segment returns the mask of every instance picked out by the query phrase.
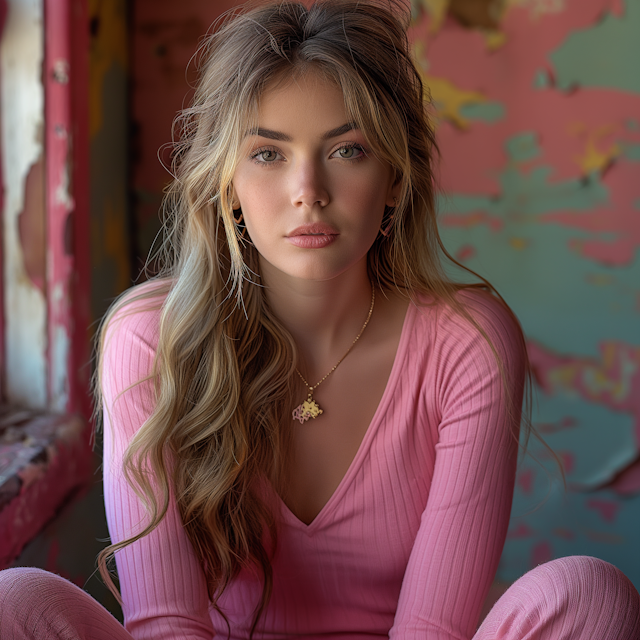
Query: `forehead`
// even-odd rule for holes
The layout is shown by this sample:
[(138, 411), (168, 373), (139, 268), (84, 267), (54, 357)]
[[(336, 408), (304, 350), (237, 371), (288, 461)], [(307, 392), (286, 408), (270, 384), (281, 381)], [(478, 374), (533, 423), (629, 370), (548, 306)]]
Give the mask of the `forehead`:
[(290, 126), (306, 124), (307, 128), (317, 127), (326, 130), (327, 122), (334, 127), (345, 123), (348, 119), (342, 90), (336, 83), (317, 71), (311, 70), (291, 76), (284, 76), (268, 84), (257, 103), (257, 115), (261, 127), (277, 123)]

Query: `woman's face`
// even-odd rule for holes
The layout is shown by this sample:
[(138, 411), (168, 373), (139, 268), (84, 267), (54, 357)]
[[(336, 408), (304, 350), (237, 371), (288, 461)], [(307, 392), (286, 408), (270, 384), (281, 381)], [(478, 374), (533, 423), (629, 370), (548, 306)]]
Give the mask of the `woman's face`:
[(362, 269), (366, 274), (366, 255), (378, 234), (386, 205), (391, 206), (400, 186), (394, 183), (394, 173), (389, 164), (373, 156), (362, 132), (349, 122), (344, 105), (343, 94), (337, 86), (313, 72), (293, 81), (278, 85), (265, 92), (259, 104), (258, 129), (247, 133), (240, 160), (233, 179), (234, 207), (240, 206), (250, 238), (260, 255), (261, 272), (271, 286), (277, 279), (290, 278), (322, 281), (337, 277), (349, 269)]

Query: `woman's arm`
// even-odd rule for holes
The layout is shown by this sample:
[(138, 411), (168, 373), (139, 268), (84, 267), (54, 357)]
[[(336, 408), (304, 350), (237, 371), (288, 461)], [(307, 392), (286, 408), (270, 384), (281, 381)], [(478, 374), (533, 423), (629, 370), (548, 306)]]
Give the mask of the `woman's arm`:
[[(502, 373), (486, 339), (465, 320), (448, 314), (440, 321), (433, 364), (437, 369), (437, 389), (430, 396), (437, 405), (441, 416), (434, 474), (427, 504), (405, 573), (394, 625), (390, 633), (391, 639), (466, 640), (475, 632), (481, 607), (494, 577), (505, 540), (511, 508), (518, 448), (516, 443), (522, 399), (526, 358), (520, 336), (520, 330), (511, 316), (497, 301), (485, 295), (463, 294), (463, 299), (473, 315), (488, 334), (503, 364)], [(512, 409), (510, 413), (505, 390), (505, 382), (512, 396)]]
[[(136, 640), (211, 640), (214, 634), (209, 614), (209, 604), (204, 576), (184, 531), (176, 506), (172, 500), (165, 518), (153, 532), (117, 553), (116, 558), (126, 628)], [(106, 334), (102, 370), (102, 386), (104, 402), (104, 488), (107, 519), (112, 542), (118, 542), (141, 530), (141, 525), (148, 520), (144, 507), (121, 473), (123, 455), (131, 439), (153, 410), (153, 383), (149, 381), (135, 385), (137, 381), (146, 377), (152, 370), (157, 338), (159, 311), (146, 311), (132, 307), (141, 307), (141, 303), (133, 303), (111, 320)]]

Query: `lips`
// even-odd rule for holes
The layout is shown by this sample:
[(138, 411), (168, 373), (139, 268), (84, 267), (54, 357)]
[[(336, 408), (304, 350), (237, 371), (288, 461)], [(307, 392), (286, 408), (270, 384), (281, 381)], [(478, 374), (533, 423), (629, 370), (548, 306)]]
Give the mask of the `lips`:
[(303, 225), (295, 229), (286, 236), (290, 238), (301, 236), (318, 236), (322, 235), (329, 236), (338, 236), (338, 231), (330, 225), (323, 223), (311, 223), (313, 224)]
[(287, 241), (292, 244), (302, 249), (320, 249), (329, 246), (338, 238), (339, 234), (337, 230), (330, 225), (323, 223), (313, 223), (298, 227), (287, 235)]

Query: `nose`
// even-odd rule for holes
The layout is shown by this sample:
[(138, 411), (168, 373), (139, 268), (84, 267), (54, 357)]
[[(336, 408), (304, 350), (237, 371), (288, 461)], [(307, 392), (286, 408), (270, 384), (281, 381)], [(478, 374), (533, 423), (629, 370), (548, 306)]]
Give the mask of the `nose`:
[(292, 204), (297, 207), (305, 207), (312, 208), (316, 206), (324, 207), (329, 203), (330, 199), (327, 177), (326, 173), (321, 163), (311, 158), (299, 161), (293, 169), (290, 183)]

